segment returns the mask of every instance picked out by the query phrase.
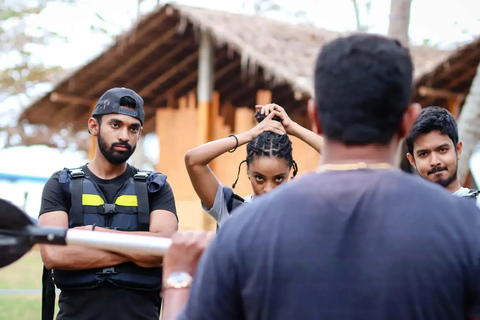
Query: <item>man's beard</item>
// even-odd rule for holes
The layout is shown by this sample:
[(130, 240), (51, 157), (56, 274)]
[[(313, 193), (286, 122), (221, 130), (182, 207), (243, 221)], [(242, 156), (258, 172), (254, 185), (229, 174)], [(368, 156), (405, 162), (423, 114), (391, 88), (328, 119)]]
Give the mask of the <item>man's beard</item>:
[[(102, 137), (99, 132), (98, 138), (99, 148), (102, 154), (105, 158), (108, 161), (112, 164), (116, 165), (124, 163), (128, 160), (135, 150), (136, 149), (136, 145), (132, 147), (128, 142), (121, 142), (113, 143), (108, 149), (106, 141)], [(116, 151), (114, 146), (122, 146), (128, 149), (125, 151)]]
[[(454, 173), (449, 177), (448, 178), (435, 181), (432, 181), (440, 185), (445, 188), (451, 184), (451, 183), (457, 179), (458, 166), (458, 162), (457, 164)], [(427, 172), (427, 175), (434, 174), (434, 173), (446, 170), (448, 169), (445, 167), (437, 167)]]

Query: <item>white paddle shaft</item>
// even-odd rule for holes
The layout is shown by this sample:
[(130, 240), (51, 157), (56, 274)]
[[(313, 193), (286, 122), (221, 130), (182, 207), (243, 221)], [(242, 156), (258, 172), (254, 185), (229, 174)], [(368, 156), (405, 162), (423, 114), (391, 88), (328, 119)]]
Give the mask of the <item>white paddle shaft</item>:
[(67, 245), (79, 245), (93, 248), (102, 249), (115, 252), (129, 252), (134, 253), (149, 254), (161, 257), (164, 255), (171, 244), (171, 239), (167, 238), (149, 236), (121, 234), (122, 233), (104, 232), (98, 232), (86, 230), (68, 229), (66, 237), (66, 241)]

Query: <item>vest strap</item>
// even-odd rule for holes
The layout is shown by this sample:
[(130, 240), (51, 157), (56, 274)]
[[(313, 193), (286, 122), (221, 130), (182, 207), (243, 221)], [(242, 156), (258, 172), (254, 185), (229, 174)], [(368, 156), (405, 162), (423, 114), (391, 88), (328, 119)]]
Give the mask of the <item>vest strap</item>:
[(147, 179), (149, 175), (149, 172), (142, 171), (138, 171), (134, 176), (135, 187), (138, 201), (138, 214), (139, 230), (149, 231), (150, 218), (149, 205), (147, 185)]
[(85, 175), (82, 169), (78, 168), (79, 169), (73, 169), (69, 170), (72, 177), (71, 203), (71, 209), (70, 213), (72, 222), (74, 227), (76, 226), (80, 226), (84, 225), (83, 214), (83, 205), (82, 201), (83, 191), (83, 183)]
[(42, 320), (54, 320), (55, 298), (56, 294), (55, 290), (55, 286), (52, 279), (51, 271), (47, 269), (43, 265), (42, 286)]

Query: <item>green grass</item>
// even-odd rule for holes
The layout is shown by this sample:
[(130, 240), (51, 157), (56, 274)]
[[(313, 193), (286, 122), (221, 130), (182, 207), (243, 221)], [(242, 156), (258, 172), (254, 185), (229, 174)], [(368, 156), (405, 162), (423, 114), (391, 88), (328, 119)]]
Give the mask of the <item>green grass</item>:
[[(42, 287), (41, 283), (43, 266), (38, 249), (34, 249), (19, 260), (12, 264), (0, 270), (0, 289), (36, 289), (40, 290)], [(41, 293), (37, 294), (28, 294), (0, 295), (0, 320), (11, 320), (15, 319), (24, 320), (37, 320), (41, 318)]]
[(41, 289), (42, 287), (41, 283), (43, 267), (39, 250), (33, 250), (14, 263), (0, 270), (0, 289)]
[(0, 320), (11, 320), (15, 319), (28, 320), (37, 320), (41, 318), (41, 295), (0, 295)]

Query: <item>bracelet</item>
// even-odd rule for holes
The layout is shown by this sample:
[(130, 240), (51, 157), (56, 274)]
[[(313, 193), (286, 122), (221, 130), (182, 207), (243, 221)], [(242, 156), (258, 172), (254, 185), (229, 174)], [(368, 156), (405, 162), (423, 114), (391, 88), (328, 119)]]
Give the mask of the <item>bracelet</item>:
[(228, 151), (229, 153), (233, 153), (237, 148), (239, 144), (238, 138), (234, 135), (230, 135), (227, 137), (234, 137), (236, 141), (236, 145), (234, 149)]
[(96, 226), (95, 223), (92, 225), (92, 230), (90, 231), (94, 231)]

